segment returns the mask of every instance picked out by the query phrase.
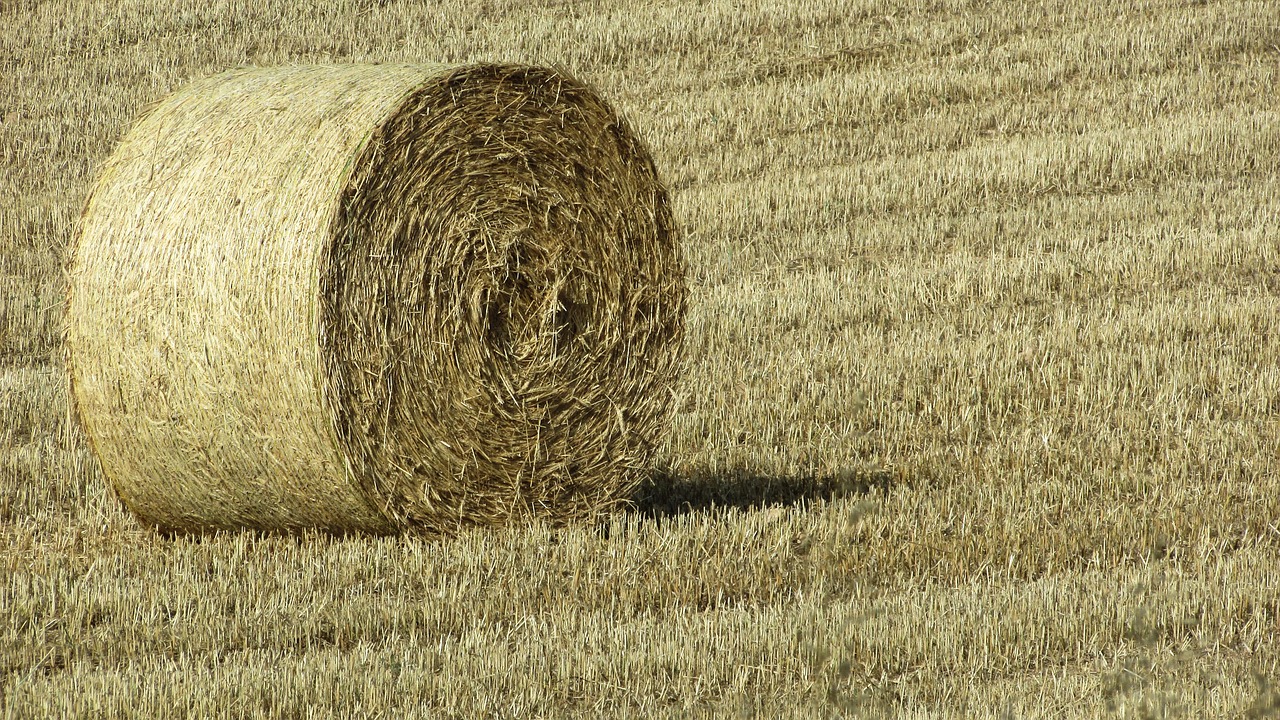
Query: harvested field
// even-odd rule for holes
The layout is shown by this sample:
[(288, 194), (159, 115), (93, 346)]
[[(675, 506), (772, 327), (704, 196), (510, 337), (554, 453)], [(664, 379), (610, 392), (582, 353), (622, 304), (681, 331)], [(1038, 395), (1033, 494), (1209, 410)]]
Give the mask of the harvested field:
[[(322, 8), (282, 2), (112, 3), (0, 3), (0, 645), (0, 715), (7, 717), (353, 716), (440, 717), (1275, 717), (1280, 714), (1280, 193), (1280, 11), (1269, 1), (1126, 0), (1118, 3), (848, 0), (727, 3), (338, 3)], [(669, 194), (687, 271), (686, 371), (676, 385), (674, 423), (630, 509), (597, 522), (465, 528), (453, 538), (251, 534), (160, 538), (122, 508), (69, 417), (60, 344), (64, 257), (93, 178), (142, 108), (191, 82), (235, 67), (335, 63), (558, 65), (599, 90), (647, 143)]]

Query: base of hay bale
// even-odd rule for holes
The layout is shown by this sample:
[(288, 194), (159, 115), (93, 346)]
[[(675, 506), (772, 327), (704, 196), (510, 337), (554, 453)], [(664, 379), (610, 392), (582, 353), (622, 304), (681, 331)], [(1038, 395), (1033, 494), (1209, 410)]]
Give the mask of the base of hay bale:
[(671, 410), (669, 390), (677, 374), (685, 301), (682, 261), (669, 204), (648, 152), (618, 115), (588, 86), (553, 70), (528, 66), (482, 65), (451, 69), (416, 66), (316, 66), (232, 71), (194, 84), (163, 101), (129, 132), (104, 167), (87, 204), (71, 262), (66, 344), (74, 398), (92, 443), (118, 495), (144, 522), (175, 530), (314, 527), (381, 532), (413, 527), (439, 532), (533, 515), (556, 521), (595, 515), (620, 502), (647, 471)]

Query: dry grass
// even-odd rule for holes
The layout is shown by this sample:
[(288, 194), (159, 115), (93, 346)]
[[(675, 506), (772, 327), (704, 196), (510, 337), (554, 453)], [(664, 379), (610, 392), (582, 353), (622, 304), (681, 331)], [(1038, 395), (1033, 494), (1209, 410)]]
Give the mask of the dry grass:
[(685, 309), (684, 273), (668, 200), (648, 152), (591, 87), (549, 69), (507, 65), (436, 66), (351, 64), (238, 70), (197, 81), (164, 100), (131, 129), (98, 173), (71, 254), (66, 347), (75, 405), (112, 488), (144, 523), (168, 530), (321, 528), (381, 532), (408, 527), (441, 534), (469, 524), (498, 524), (510, 518), (592, 519), (624, 500), (651, 470), (656, 446), (669, 420)]
[[(7, 715), (384, 715), (412, 717), (711, 716), (814, 717), (1270, 717), (1280, 712), (1280, 333), (1277, 324), (1280, 134), (1280, 15), (1270, 2), (817, 2), (619, 5), (606, 0), (588, 5), (474, 3), (429, 10), (376, 2), (310, 10), (273, 2), (114, 7), (82, 4), (11, 11), (0, 27), (0, 158), (0, 413), (0, 663)], [(513, 60), (562, 65), (599, 87), (637, 127), (671, 186), (690, 276), (687, 372), (673, 432), (634, 510), (601, 525), (470, 530), (449, 541), (231, 535), (162, 541), (140, 527), (112, 501), (80, 438), (67, 431), (57, 341), (61, 254), (92, 175), (138, 108), (191, 79), (244, 63)]]

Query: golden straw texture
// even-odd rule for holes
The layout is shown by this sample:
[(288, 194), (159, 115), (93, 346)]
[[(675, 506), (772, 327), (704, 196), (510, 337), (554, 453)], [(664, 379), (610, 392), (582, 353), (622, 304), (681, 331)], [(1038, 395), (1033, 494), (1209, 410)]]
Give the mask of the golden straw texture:
[(145, 522), (170, 530), (320, 528), (385, 532), (411, 527), (437, 532), (535, 514), (556, 521), (596, 515), (623, 500), (647, 470), (672, 408), (670, 390), (678, 370), (686, 294), (679, 245), (666, 194), (646, 148), (590, 87), (557, 71), (527, 66), (481, 65), (458, 68), (353, 65), (237, 70), (198, 82), (166, 99), (130, 131), (107, 162), (88, 200), (71, 260), (66, 339), (74, 402), (117, 495)]

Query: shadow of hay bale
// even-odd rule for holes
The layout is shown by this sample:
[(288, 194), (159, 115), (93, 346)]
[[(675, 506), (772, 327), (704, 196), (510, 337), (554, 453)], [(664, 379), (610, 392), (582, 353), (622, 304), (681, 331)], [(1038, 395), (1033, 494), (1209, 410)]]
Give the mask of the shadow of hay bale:
[(894, 483), (892, 475), (884, 469), (848, 468), (832, 473), (782, 475), (763, 473), (749, 469), (740, 468), (719, 472), (696, 470), (684, 476), (668, 470), (657, 470), (633, 495), (631, 512), (648, 519), (658, 519), (732, 508), (747, 510), (762, 510), (767, 508), (805, 506), (816, 501), (828, 501), (845, 497), (890, 491)]

